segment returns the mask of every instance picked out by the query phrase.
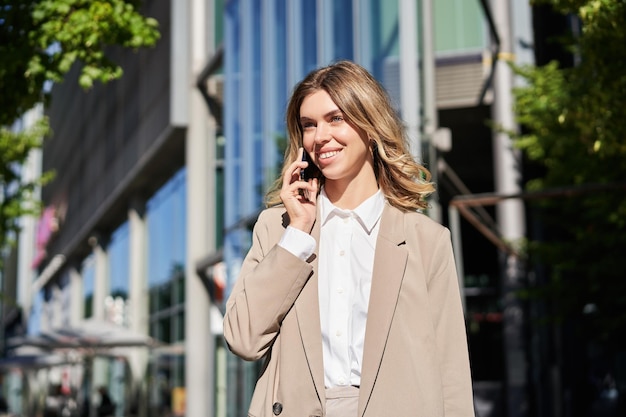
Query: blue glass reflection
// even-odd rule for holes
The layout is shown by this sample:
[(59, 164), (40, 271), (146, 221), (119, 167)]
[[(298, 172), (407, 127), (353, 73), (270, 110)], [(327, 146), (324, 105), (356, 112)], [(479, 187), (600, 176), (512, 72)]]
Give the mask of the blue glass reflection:
[(302, 27), (302, 58), (304, 74), (301, 74), (299, 78), (301, 78), (307, 73), (315, 69), (317, 65), (317, 16), (316, 1), (303, 1), (301, 4), (302, 19), (301, 17)]
[(126, 221), (112, 234), (110, 243), (108, 247), (109, 263), (110, 295), (117, 297), (128, 298), (129, 286), (129, 225)]
[(31, 314), (28, 315), (28, 319), (27, 332), (30, 335), (38, 334), (41, 330), (41, 318), (43, 313), (44, 295), (43, 291), (37, 291), (34, 296), (32, 301)]
[(353, 60), (353, 18), (352, 1), (333, 1), (333, 28), (334, 38), (333, 42), (334, 46), (334, 60), (345, 59)]
[(148, 252), (148, 285), (152, 287), (168, 281), (174, 273), (184, 267), (186, 255), (186, 169), (183, 168), (174, 175), (147, 203)]

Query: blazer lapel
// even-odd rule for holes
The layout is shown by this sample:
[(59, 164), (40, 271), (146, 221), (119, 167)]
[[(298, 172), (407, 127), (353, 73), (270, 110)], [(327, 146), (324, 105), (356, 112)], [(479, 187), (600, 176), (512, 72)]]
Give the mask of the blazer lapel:
[[(313, 274), (302, 290), (295, 304), (296, 313), (303, 345), (309, 368), (321, 402), (323, 405), (325, 402), (325, 394), (322, 341), (319, 306), (318, 279), (319, 242), (320, 232), (320, 221), (316, 220), (310, 235), (314, 237), (317, 243), (311, 264), (313, 268)], [(319, 207), (318, 205), (317, 220), (319, 217)]]
[(408, 255), (405, 247), (404, 214), (399, 210), (386, 203), (382, 214), (380, 227), (376, 245), (371, 289), (366, 328), (362, 369), (359, 406), (359, 417), (363, 414), (372, 392), (381, 362), (387, 340), (388, 334), (395, 310), (400, 289), (404, 275)]

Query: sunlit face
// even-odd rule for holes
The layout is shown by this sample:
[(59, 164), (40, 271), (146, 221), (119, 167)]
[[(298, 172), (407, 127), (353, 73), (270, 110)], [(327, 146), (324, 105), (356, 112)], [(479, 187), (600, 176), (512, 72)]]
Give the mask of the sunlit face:
[(303, 131), (303, 146), (323, 173), (327, 183), (334, 181), (343, 181), (347, 184), (363, 179), (371, 179), (373, 171), (372, 164), (372, 155), (369, 149), (369, 141), (365, 134), (356, 128), (345, 119), (344, 115), (325, 90), (318, 90), (305, 98), (300, 108), (300, 121)]

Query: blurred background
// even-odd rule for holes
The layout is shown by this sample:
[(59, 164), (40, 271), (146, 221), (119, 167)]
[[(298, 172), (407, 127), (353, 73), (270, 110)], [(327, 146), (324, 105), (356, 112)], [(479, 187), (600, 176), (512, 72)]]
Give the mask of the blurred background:
[(413, 154), (430, 169), (438, 186), (426, 214), (451, 229), (466, 317), (477, 417), (625, 416), (626, 348), (622, 339), (626, 324), (626, 2), (619, 0), (590, 1), (462, 0), (168, 0), (122, 1), (3, 1), (0, 22), (2, 40), (2, 208), (1, 251), (0, 413), (19, 416), (244, 416), (261, 364), (241, 361), (227, 351), (222, 335), (223, 305), (251, 242), (251, 232), (267, 190), (279, 173), (286, 140), (284, 113), (292, 87), (310, 71), (340, 59), (350, 59), (364, 66), (385, 86), (405, 123)]

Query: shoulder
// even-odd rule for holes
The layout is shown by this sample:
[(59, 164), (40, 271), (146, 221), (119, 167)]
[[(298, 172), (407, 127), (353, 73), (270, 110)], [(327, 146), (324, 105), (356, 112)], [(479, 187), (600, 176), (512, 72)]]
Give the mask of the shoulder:
[(391, 212), (395, 212), (393, 215), (402, 218), (402, 223), (405, 231), (413, 230), (417, 230), (419, 234), (421, 234), (430, 237), (445, 235), (449, 234), (449, 230), (444, 226), (426, 215), (422, 212), (416, 211), (402, 211), (396, 208), (389, 206)]
[(387, 204), (384, 210), (379, 233), (379, 237), (383, 238), (396, 244), (405, 244), (414, 250), (418, 248), (429, 251), (429, 248), (437, 247), (450, 241), (450, 234), (447, 228), (422, 213), (415, 211), (404, 211)]
[(429, 231), (436, 233), (440, 233), (448, 229), (438, 222), (429, 217), (425, 214), (421, 212), (405, 212), (405, 222), (409, 224), (414, 224), (423, 229)]
[(262, 210), (259, 214), (256, 223), (258, 225), (271, 225), (282, 224), (286, 215), (286, 208), (282, 205), (277, 205)]
[(448, 265), (454, 262), (451, 234), (448, 228), (424, 214), (417, 212), (406, 212), (403, 216), (404, 234), (404, 240), (410, 253), (414, 256), (419, 257), (420, 261), (428, 271), (431, 268), (438, 268), (442, 265)]
[(287, 216), (286, 209), (281, 205), (264, 209), (260, 212), (254, 225), (253, 232), (256, 237), (263, 241), (267, 241), (271, 243), (278, 240), (283, 233), (289, 223)]

